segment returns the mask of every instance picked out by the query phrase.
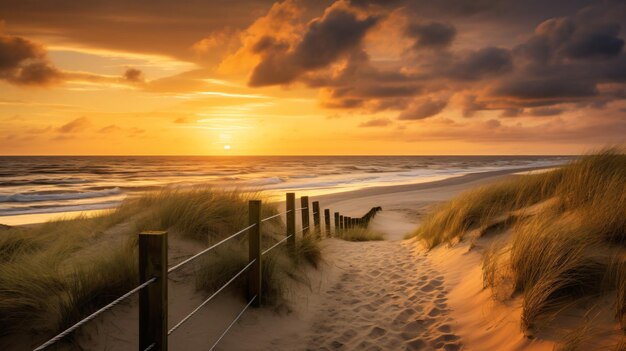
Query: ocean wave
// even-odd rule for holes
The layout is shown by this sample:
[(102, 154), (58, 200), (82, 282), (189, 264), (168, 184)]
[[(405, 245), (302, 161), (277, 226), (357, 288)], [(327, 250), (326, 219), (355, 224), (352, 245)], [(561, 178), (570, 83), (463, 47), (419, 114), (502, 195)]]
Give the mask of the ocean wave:
[(90, 182), (86, 179), (78, 178), (36, 178), (34, 179), (28, 179), (14, 180), (0, 181), (0, 186), (16, 186), (39, 185), (55, 185), (78, 184), (82, 184)]
[(20, 208), (0, 209), (0, 216), (10, 216), (30, 214), (55, 213), (97, 210), (112, 209), (120, 205), (121, 201), (117, 200), (118, 201), (109, 201), (91, 204), (73, 205), (63, 205), (47, 207), (30, 207)]
[(22, 193), (5, 196), (0, 196), (0, 202), (31, 202), (57, 200), (70, 200), (103, 197), (121, 194), (121, 190), (117, 187), (116, 188), (87, 192), (64, 192), (58, 193), (40, 192)]
[(280, 184), (284, 182), (283, 178), (277, 177), (267, 177), (269, 178), (265, 178), (248, 181), (246, 185), (259, 186), (271, 185)]

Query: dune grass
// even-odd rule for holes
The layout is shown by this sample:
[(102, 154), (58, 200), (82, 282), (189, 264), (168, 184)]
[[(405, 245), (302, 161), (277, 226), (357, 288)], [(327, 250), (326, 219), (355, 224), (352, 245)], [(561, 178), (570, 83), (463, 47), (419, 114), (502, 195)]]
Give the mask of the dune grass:
[(356, 242), (361, 241), (379, 241), (384, 240), (384, 236), (382, 233), (371, 230), (367, 228), (355, 227), (354, 228), (346, 229), (339, 231), (336, 235), (337, 238), (348, 241), (352, 241)]
[(550, 318), (578, 301), (611, 291), (616, 295), (615, 314), (623, 326), (626, 319), (626, 272), (625, 265), (619, 255), (626, 241), (626, 155), (622, 149), (612, 148), (594, 154), (584, 156), (559, 169), (539, 174), (519, 176), (465, 193), (445, 204), (425, 219), (424, 223), (414, 234), (432, 248), (442, 243), (452, 243), (459, 240), (471, 229), (486, 228), (513, 212), (523, 213), (527, 207), (541, 203), (531, 215), (518, 216), (507, 224), (512, 233), (511, 240), (486, 251), (483, 258), (483, 282), (497, 292), (493, 295), (501, 296), (523, 295), (522, 328), (529, 334), (549, 324)]
[[(247, 225), (248, 199), (260, 198), (260, 194), (218, 191), (207, 188), (185, 190), (169, 189), (129, 199), (117, 209), (93, 218), (81, 218), (54, 221), (40, 225), (5, 229), (0, 236), (0, 338), (0, 349), (11, 335), (34, 336), (33, 343), (54, 335), (137, 285), (137, 233), (143, 230), (167, 229), (170, 233), (170, 244), (173, 238), (189, 240), (200, 247), (216, 242)], [(201, 263), (195, 273), (198, 290), (207, 290), (218, 285), (234, 267), (243, 267), (247, 261), (247, 234), (230, 242), (230, 248), (223, 248), (208, 261), (213, 271), (202, 269)], [(289, 274), (283, 274), (287, 267), (292, 265), (283, 249), (265, 261), (263, 279), (269, 301), (277, 300), (285, 292), (280, 286)], [(263, 223), (263, 246), (267, 248), (285, 235), (281, 220), (277, 219)], [(319, 260), (319, 250), (313, 243), (301, 253), (304, 260), (315, 263)], [(264, 205), (262, 217), (278, 213), (274, 206)]]

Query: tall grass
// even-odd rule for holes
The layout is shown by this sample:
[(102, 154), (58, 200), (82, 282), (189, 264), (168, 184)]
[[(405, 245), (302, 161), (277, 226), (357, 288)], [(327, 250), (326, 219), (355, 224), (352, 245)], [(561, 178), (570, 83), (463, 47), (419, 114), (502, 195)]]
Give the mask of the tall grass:
[(486, 286), (501, 290), (506, 283), (511, 294), (523, 295), (522, 327), (529, 333), (547, 324), (551, 316), (583, 298), (591, 297), (607, 291), (616, 291), (616, 315), (623, 325), (626, 318), (626, 270), (623, 263), (614, 264), (615, 251), (620, 251), (626, 243), (626, 155), (622, 149), (612, 148), (590, 155), (584, 156), (559, 169), (540, 174), (519, 176), (463, 194), (441, 207), (427, 218), (415, 234), (430, 247), (446, 242), (461, 240), (468, 231), (479, 227), (488, 228), (512, 212), (549, 200), (536, 208), (532, 216), (518, 216), (510, 224), (513, 238), (507, 243), (486, 252), (483, 263), (483, 279)]
[(509, 211), (519, 209), (539, 202), (554, 195), (556, 185), (561, 181), (563, 174), (562, 169), (542, 174), (534, 174), (507, 180), (468, 191), (448, 202), (441, 205), (432, 213), (426, 217), (418, 229), (411, 235), (419, 238), (425, 242), (428, 247), (432, 248), (442, 243), (460, 239), (468, 231), (478, 227)]
[[(168, 230), (173, 239), (189, 240), (199, 246), (212, 244), (247, 225), (248, 199), (259, 198), (259, 194), (201, 188), (184, 190), (168, 189), (127, 200), (117, 209), (93, 218), (80, 218), (54, 221), (37, 226), (17, 227), (3, 230), (0, 236), (0, 338), (14, 335), (35, 335), (34, 342), (52, 336), (136, 286), (137, 282), (137, 233), (142, 230), (157, 229)], [(247, 252), (247, 237), (245, 233), (230, 243), (232, 251), (219, 252), (208, 261), (212, 270), (203, 269), (200, 263), (195, 282), (199, 289), (209, 289), (222, 282), (234, 267), (242, 267), (247, 261), (241, 251)], [(287, 255), (283, 252), (265, 262), (263, 283), (268, 287), (268, 295), (277, 298), (282, 293), (278, 283), (285, 276), (277, 273), (289, 265), (285, 261)], [(279, 218), (264, 223), (263, 236), (264, 246), (271, 245), (284, 236), (285, 231)], [(262, 216), (277, 214), (275, 206), (264, 205)], [(8, 339), (0, 339), (0, 349)], [(314, 245), (305, 252), (316, 251)]]

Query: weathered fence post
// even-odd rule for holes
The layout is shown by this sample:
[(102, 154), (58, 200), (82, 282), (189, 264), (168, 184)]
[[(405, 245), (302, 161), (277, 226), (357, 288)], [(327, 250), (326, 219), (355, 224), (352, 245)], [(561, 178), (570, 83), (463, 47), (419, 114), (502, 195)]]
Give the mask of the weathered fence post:
[(327, 237), (331, 237), (331, 227), (330, 210), (328, 209), (324, 209), (324, 213), (325, 229), (326, 235)]
[(321, 216), (320, 211), (319, 203), (318, 201), (314, 201), (313, 203), (312, 201), (313, 209), (313, 219), (315, 228), (315, 232), (318, 238), (322, 237), (321, 236), (321, 228), (320, 223), (321, 225), (320, 216)]
[(345, 218), (344, 216), (345, 223), (346, 221), (345, 225), (346, 229), (350, 229), (351, 227), (351, 217), (346, 216)]
[(287, 209), (286, 218), (286, 234), (288, 237), (287, 242), (288, 252), (295, 254), (296, 246), (296, 237), (295, 233), (296, 223), (295, 193), (286, 193), (286, 211)]
[(261, 303), (261, 276), (262, 272), (261, 263), (261, 200), (251, 200), (249, 203), (249, 225), (256, 224), (248, 230), (249, 236), (249, 262), (255, 261), (250, 268), (248, 276), (248, 299), (251, 299), (256, 296), (256, 298), (252, 304), (255, 307), (259, 307)]
[(140, 233), (138, 245), (139, 253), (139, 266), (140, 284), (155, 277), (156, 281), (139, 292), (139, 349), (144, 350), (152, 346), (152, 350), (159, 351), (167, 351), (168, 347), (167, 336), (168, 328), (167, 281), (167, 269), (168, 265), (167, 252), (167, 231), (148, 231)]
[(309, 200), (308, 196), (302, 196), (301, 198), (302, 218), (302, 222), (303, 236), (307, 235), (308, 234), (310, 229), (309, 226)]
[(334, 212), (334, 217), (335, 231), (335, 235), (339, 235), (338, 234), (340, 227), (340, 217), (338, 212)]
[(340, 215), (340, 230), (344, 230), (345, 229), (345, 225), (344, 216), (342, 215)]

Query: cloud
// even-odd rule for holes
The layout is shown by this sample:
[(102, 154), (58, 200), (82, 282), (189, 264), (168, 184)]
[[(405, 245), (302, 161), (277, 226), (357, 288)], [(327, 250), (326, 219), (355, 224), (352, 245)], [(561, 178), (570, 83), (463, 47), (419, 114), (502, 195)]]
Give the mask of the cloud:
[(129, 82), (134, 83), (144, 82), (145, 79), (142, 71), (138, 69), (133, 68), (129, 68), (124, 72), (123, 77), (124, 79)]
[(341, 6), (336, 6), (328, 9), (323, 16), (310, 22), (302, 38), (292, 50), (288, 50), (288, 46), (284, 44), (275, 45), (281, 41), (265, 36), (255, 44), (256, 52), (261, 52), (264, 56), (262, 60), (253, 70), (248, 85), (255, 87), (290, 83), (307, 72), (326, 67), (337, 60), (343, 55), (358, 47), (367, 31), (377, 23), (377, 17), (371, 16), (360, 18), (353, 12)]
[(99, 83), (124, 84), (135, 84), (145, 82), (143, 71), (133, 68), (128, 68), (122, 76), (110, 76), (83, 72), (63, 71), (54, 66), (49, 60), (47, 50), (41, 45), (21, 37), (0, 34), (0, 79), (19, 86), (49, 86), (69, 81), (85, 81)]
[(375, 119), (372, 119), (363, 123), (359, 124), (359, 127), (384, 127), (389, 125), (393, 123), (391, 120), (387, 118), (379, 118)]
[(12, 84), (36, 86), (48, 85), (59, 81), (61, 74), (49, 61), (45, 49), (39, 45), (20, 37), (0, 34), (0, 78), (5, 80)]
[(98, 130), (99, 133), (101, 133), (105, 134), (118, 132), (122, 130), (122, 128), (116, 125), (112, 124), (104, 127)]
[(446, 107), (448, 102), (444, 100), (433, 100), (429, 98), (424, 99), (424, 100), (416, 102), (410, 107), (406, 110), (401, 113), (398, 117), (399, 120), (418, 120), (423, 119), (434, 116), (438, 114)]
[(565, 110), (561, 108), (551, 107), (542, 107), (540, 108), (534, 108), (529, 110), (527, 114), (534, 116), (541, 116), (539, 117), (548, 116), (556, 116), (562, 114)]
[(412, 24), (407, 28), (406, 32), (408, 36), (415, 38), (415, 42), (413, 48), (417, 49), (426, 48), (444, 48), (451, 45), (456, 35), (456, 28), (449, 24), (437, 22), (429, 22), (431, 23), (419, 24)]
[(85, 117), (79, 117), (61, 126), (56, 129), (57, 132), (66, 134), (75, 133), (84, 130), (89, 127), (90, 123), (89, 119)]
[(542, 100), (557, 99), (561, 102), (561, 99), (585, 97), (596, 95), (598, 92), (594, 83), (585, 80), (567, 79), (557, 75), (543, 77), (528, 77), (530, 78), (517, 77), (500, 82), (493, 91), (494, 95), (512, 97), (525, 100)]
[(509, 51), (505, 49), (496, 47), (486, 47), (472, 52), (462, 57), (458, 58), (456, 63), (448, 70), (448, 75), (454, 79), (463, 80), (476, 80), (488, 77), (492, 77), (513, 71), (513, 58)]

